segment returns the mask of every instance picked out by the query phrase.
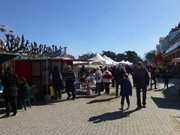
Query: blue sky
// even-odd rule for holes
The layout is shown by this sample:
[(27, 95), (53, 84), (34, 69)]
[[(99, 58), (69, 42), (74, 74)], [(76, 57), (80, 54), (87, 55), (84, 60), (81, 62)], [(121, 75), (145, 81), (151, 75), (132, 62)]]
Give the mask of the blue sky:
[(0, 24), (4, 24), (11, 28), (18, 34), (24, 34), (26, 39), (40, 43), (63, 45), (68, 46), (68, 52), (76, 56), (89, 52), (100, 52), (103, 50), (109, 50), (121, 53), (127, 50), (135, 50), (141, 57), (148, 51), (154, 49), (159, 39), (159, 37), (167, 35), (171, 28), (178, 24), (180, 20), (180, 0), (1, 0), (0, 17)]

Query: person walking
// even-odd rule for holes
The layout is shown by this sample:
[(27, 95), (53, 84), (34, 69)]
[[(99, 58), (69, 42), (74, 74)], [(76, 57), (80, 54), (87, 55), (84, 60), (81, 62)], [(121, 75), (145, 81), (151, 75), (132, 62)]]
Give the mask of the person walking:
[(109, 94), (110, 92), (110, 84), (112, 79), (112, 75), (110, 71), (109, 72), (108, 67), (106, 67), (104, 72), (103, 73), (103, 79), (105, 91), (106, 94)]
[(115, 70), (116, 68), (117, 67), (113, 66), (108, 70), (112, 73), (112, 85), (111, 85), (114, 89), (115, 85), (115, 80), (114, 75), (115, 77)]
[(124, 68), (123, 69), (122, 65), (118, 65), (120, 66), (116, 67), (114, 75), (115, 80), (116, 84), (116, 96), (120, 95), (119, 94), (118, 91), (119, 93), (119, 87), (123, 78), (123, 76), (124, 76), (126, 72)]
[(4, 86), (4, 93), (5, 99), (6, 113), (6, 117), (8, 117), (9, 116), (11, 111), (10, 108), (12, 108), (13, 115), (11, 116), (15, 116), (17, 113), (17, 98), (18, 94), (17, 85), (17, 77), (15, 73), (14, 73), (12, 68), (10, 67), (8, 67), (7, 70), (6, 70), (2, 80), (2, 82)]
[[(134, 74), (133, 80), (134, 78), (134, 83), (136, 88), (137, 104), (137, 109), (140, 109), (141, 107), (145, 108), (146, 106), (146, 101), (147, 87), (149, 83), (149, 77), (148, 72), (144, 66), (142, 62), (138, 62), (138, 65), (137, 63), (133, 76)], [(142, 91), (142, 98), (143, 100), (141, 105), (141, 89)]]
[(101, 89), (102, 85), (102, 70), (101, 72), (100, 68), (97, 68), (96, 72), (95, 72), (96, 86), (96, 94), (97, 92), (99, 96), (100, 96), (102, 88)]
[(65, 89), (67, 93), (68, 97), (66, 98), (69, 99), (71, 98), (71, 95), (73, 100), (76, 98), (75, 87), (74, 87), (75, 75), (73, 71), (72, 72), (72, 67), (71, 66), (67, 66), (64, 71), (63, 76), (63, 77), (65, 81)]
[(151, 86), (150, 84), (151, 88), (150, 87), (151, 91), (154, 84), (154, 89), (157, 89), (156, 85), (157, 87), (157, 75), (155, 71), (156, 71), (156, 68), (152, 65), (151, 64), (150, 70), (151, 80), (150, 78), (151, 82), (150, 80), (151, 84), (150, 82)]
[(164, 74), (164, 88), (168, 88), (169, 86), (169, 72), (168, 68), (166, 68)]
[(129, 96), (133, 95), (132, 94), (132, 86), (130, 81), (128, 77), (128, 74), (125, 74), (123, 77), (123, 78), (120, 84), (121, 84), (121, 89), (120, 93), (121, 97), (121, 109), (123, 112), (124, 106), (124, 102), (125, 98), (128, 106), (127, 109), (128, 110), (130, 106), (130, 103)]
[(25, 96), (24, 84), (23, 79), (23, 78), (18, 77), (17, 81), (18, 79), (17, 83), (18, 81), (17, 85), (18, 89), (18, 109), (23, 109), (23, 107), (25, 111), (26, 109)]
[[(102, 75), (101, 88), (101, 92), (104, 92), (104, 86), (103, 77)], [(104, 71), (104, 68), (101, 66), (99, 67), (103, 75)]]
[[(23, 82), (24, 95), (24, 99), (25, 107), (28, 105), (29, 108), (31, 108), (31, 102), (32, 90), (27, 81), (26, 78), (22, 78)], [(25, 110), (27, 109), (25, 108), (24, 108)]]
[(55, 95), (56, 101), (58, 98), (61, 99), (61, 95), (63, 94), (61, 94), (64, 87), (63, 84), (62, 74), (60, 73), (57, 66), (55, 66), (52, 72), (52, 83), (55, 91)]

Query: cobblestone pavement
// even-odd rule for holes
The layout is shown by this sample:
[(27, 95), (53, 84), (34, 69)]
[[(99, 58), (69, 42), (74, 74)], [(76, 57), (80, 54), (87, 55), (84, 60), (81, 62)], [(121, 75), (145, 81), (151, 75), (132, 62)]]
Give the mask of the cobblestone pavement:
[[(180, 115), (180, 101), (178, 97), (166, 99), (166, 97), (161, 90), (153, 91), (148, 91), (147, 108), (136, 111), (136, 103), (135, 90), (133, 90), (134, 95), (131, 98), (131, 106), (129, 110), (122, 112), (119, 110), (120, 106), (120, 98), (114, 98), (113, 94), (109, 95), (103, 95), (99, 97), (83, 98), (79, 98), (73, 101), (74, 100), (65, 101), (42, 106), (34, 106), (30, 109), (26, 111), (19, 111), (17, 115), (18, 116), (0, 119), (0, 135), (180, 135), (180, 122), (177, 121)], [(66, 98), (66, 95), (63, 96)]]

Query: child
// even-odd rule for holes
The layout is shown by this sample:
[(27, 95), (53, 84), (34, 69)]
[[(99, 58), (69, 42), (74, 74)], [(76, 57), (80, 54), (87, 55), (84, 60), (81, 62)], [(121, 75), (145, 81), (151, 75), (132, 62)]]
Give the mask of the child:
[(124, 102), (125, 98), (126, 98), (127, 106), (128, 104), (127, 110), (128, 110), (130, 106), (130, 103), (129, 96), (133, 95), (132, 94), (132, 87), (131, 82), (130, 82), (127, 74), (126, 74), (123, 76), (123, 80), (121, 82), (121, 90), (120, 95), (122, 96), (121, 99), (121, 109), (123, 112)]

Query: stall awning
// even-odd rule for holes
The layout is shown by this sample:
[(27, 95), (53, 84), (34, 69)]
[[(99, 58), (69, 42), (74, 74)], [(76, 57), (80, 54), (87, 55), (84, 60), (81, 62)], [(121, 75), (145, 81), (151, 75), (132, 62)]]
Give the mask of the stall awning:
[(1, 64), (10, 60), (16, 57), (17, 56), (19, 56), (17, 54), (9, 53), (0, 53), (0, 64)]
[(175, 58), (171, 61), (174, 63), (180, 63), (180, 57), (179, 58)]
[(177, 42), (169, 48), (166, 52), (166, 54), (167, 54), (175, 50), (180, 47), (180, 41)]

